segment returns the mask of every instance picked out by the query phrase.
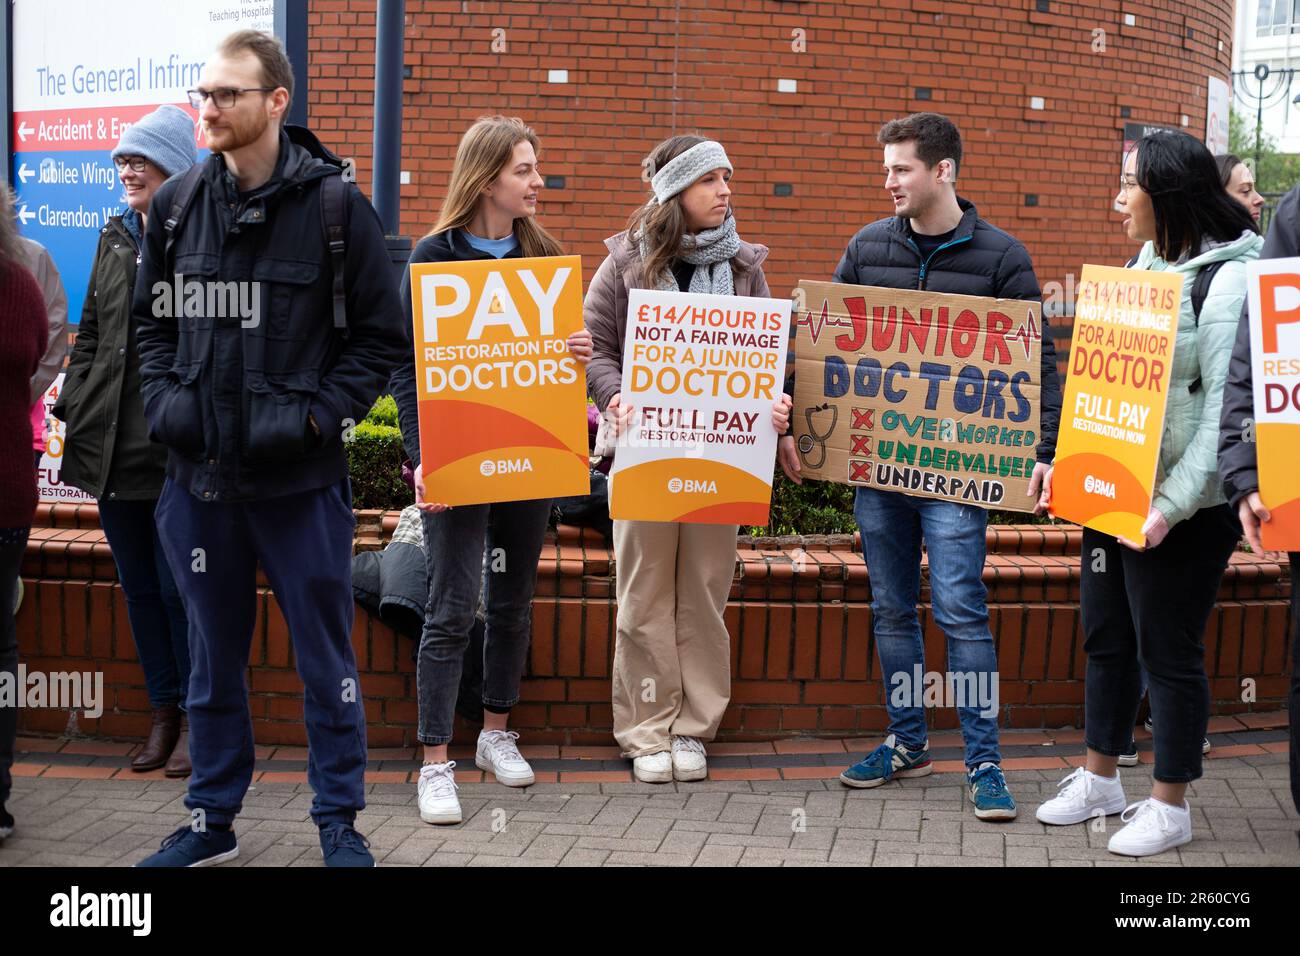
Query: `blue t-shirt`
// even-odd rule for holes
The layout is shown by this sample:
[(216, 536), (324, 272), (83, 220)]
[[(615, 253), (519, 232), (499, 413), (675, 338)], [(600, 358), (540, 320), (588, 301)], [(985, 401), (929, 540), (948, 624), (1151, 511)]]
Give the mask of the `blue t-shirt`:
[(518, 242), (513, 234), (502, 239), (488, 239), (476, 236), (463, 229), (462, 233), (471, 246), (496, 258), (501, 258), (515, 250), (518, 246)]

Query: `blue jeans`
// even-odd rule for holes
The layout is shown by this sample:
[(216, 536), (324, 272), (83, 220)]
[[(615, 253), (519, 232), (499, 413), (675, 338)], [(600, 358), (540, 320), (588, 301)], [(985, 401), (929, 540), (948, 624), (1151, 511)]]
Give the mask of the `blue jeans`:
[(465, 653), (481, 590), (486, 610), (483, 656), (482, 701), (486, 709), (505, 713), (517, 702), (531, 637), (532, 603), (539, 561), (551, 506), (551, 499), (458, 506), (439, 514), (422, 513), (430, 586), (417, 662), (418, 742), (430, 747), (450, 742)]
[(100, 522), (111, 549), (125, 597), (132, 634), (144, 673), (150, 705), (155, 708), (179, 705), (185, 709), (190, 675), (190, 662), (187, 615), (158, 535), (154, 515), (157, 501), (153, 499), (134, 501), (109, 501), (100, 499), (99, 506)]
[(350, 583), (355, 520), (347, 478), (331, 486), (274, 498), (240, 502), (204, 502), (168, 478), (156, 509), (159, 532), (189, 612), (192, 664), (189, 700), (190, 754), (193, 770), (185, 806), (203, 810), (209, 823), (230, 824), (239, 812), (254, 769), (255, 753), (246, 674), (259, 601), (256, 582), (258, 564), (264, 570), (288, 626), (296, 667), (304, 686), (304, 720), (309, 744), (308, 781), (315, 793), (310, 815), (318, 825), (336, 822), (350, 823), (364, 806), (365, 720), (351, 635), (355, 607)]
[(958, 689), (979, 688), (979, 694), (957, 693), (958, 715), (965, 743), (965, 763), (971, 770), (986, 762), (1000, 763), (997, 715), (987, 715), (996, 701), (997, 657), (988, 624), (987, 593), (981, 578), (985, 560), (987, 513), (981, 508), (859, 486), (854, 508), (872, 588), (873, 631), (885, 684), (890, 733), (908, 748), (920, 748), (928, 738), (922, 691), (915, 688), (917, 673), (925, 673), (924, 648), (918, 616), (921, 547), (924, 540), (929, 559), (929, 574), (934, 617), (947, 638), (947, 673), (959, 676)]

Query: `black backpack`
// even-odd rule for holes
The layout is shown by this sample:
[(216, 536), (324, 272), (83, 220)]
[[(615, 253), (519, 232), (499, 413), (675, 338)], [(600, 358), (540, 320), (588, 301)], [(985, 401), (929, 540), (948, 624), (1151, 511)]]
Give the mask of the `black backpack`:
[[(323, 178), (320, 189), (322, 229), (329, 249), (332, 273), (333, 325), (343, 338), (347, 337), (345, 265), (347, 222), (347, 203), (346, 186), (340, 173)], [(166, 235), (164, 258), (167, 273), (173, 272), (172, 255), (175, 240), (202, 179), (205, 164), (200, 163), (193, 166), (185, 173), (173, 194), (168, 217), (164, 224)]]

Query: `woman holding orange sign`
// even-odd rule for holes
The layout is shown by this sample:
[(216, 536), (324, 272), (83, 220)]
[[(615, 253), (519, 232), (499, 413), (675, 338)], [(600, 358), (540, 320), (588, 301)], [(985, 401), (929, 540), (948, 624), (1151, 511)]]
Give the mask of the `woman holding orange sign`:
[[(421, 819), (430, 824), (461, 823), (462, 814), (448, 752), (464, 656), (481, 590), (486, 604), (483, 681), (484, 727), (478, 738), (475, 763), (507, 786), (526, 787), (534, 782), (534, 773), (517, 748), (518, 733), (508, 730), (508, 716), (517, 699), (530, 641), (531, 607), (538, 564), (552, 502), (550, 498), (452, 507), (436, 502), (438, 489), (425, 489), (420, 460), (414, 349), (410, 361), (394, 371), (391, 382), (406, 451), (412, 457), (417, 505), (422, 511), (429, 576), (429, 593), (417, 662), (418, 738), (425, 751), (417, 792)], [(415, 246), (410, 263), (561, 256), (561, 245), (535, 221), (538, 193), (545, 183), (538, 171), (539, 142), (533, 131), (518, 119), (495, 116), (478, 119), (460, 141), (437, 226)], [(591, 357), (591, 336), (583, 329), (568, 337), (567, 350), (584, 365)], [(402, 294), (410, 331), (413, 308), (409, 267), (403, 279)]]
[[(730, 698), (730, 641), (723, 614), (734, 575), (737, 525), (615, 520), (614, 525), (618, 613), (613, 679), (613, 731), (625, 757), (632, 758), (635, 779), (649, 783), (703, 779), (707, 774), (705, 742), (714, 737)], [(653, 196), (632, 215), (628, 230), (605, 241), (610, 252), (594, 276), (585, 301), (584, 320), (592, 334), (595, 353), (588, 370), (588, 388), (615, 436), (629, 427), (634, 409), (621, 403), (622, 370), (628, 315), (628, 290), (638, 288), (720, 295), (769, 297), (769, 290), (761, 266), (769, 251), (739, 239), (729, 201), (732, 166), (721, 144), (696, 135), (677, 135), (656, 146), (649, 158)], [(792, 402), (785, 394), (774, 403), (772, 423), (779, 436), (786, 431)]]
[[(1087, 667), (1085, 690), (1086, 764), (1064, 779), (1058, 796), (1037, 808), (1039, 822), (1065, 825), (1123, 811), (1124, 826), (1109, 839), (1110, 852), (1144, 857), (1188, 843), (1192, 838), (1190, 809), (1184, 799), (1188, 783), (1202, 775), (1202, 744), (1208, 723), (1209, 691), (1204, 665), (1203, 635), (1224, 570), (1242, 531), (1223, 495), (1217, 471), (1216, 450), (1225, 379), (1246, 288), (1246, 262), (1258, 258), (1262, 240), (1249, 213), (1224, 191), (1214, 159), (1202, 143), (1183, 133), (1160, 131), (1144, 136), (1126, 158), (1116, 204), (1130, 239), (1145, 241), (1133, 268), (1182, 274), (1183, 286), (1154, 490), (1141, 544), (1084, 528), (1080, 592)], [(1128, 805), (1116, 770), (1118, 758), (1128, 752), (1140, 694), (1139, 663), (1148, 675), (1155, 750), (1154, 781), (1151, 797)], [(1051, 504), (1051, 471), (1040, 503)], [(1208, 287), (1196, 278), (1212, 272)]]

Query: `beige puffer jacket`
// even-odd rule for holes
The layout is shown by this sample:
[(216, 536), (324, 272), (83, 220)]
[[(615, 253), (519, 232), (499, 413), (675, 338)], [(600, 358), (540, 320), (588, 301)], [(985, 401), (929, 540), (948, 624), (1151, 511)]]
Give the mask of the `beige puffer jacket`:
[[(597, 271), (589, 286), (584, 304), (584, 324), (593, 337), (594, 355), (586, 370), (589, 393), (599, 409), (604, 412), (611, 398), (621, 390), (622, 368), (629, 288), (645, 288), (639, 254), (628, 242), (626, 232), (608, 238), (605, 243), (610, 252)], [(770, 292), (761, 267), (769, 252), (767, 247), (742, 241), (733, 261), (737, 269), (734, 279), (734, 294), (738, 296), (769, 297)]]

